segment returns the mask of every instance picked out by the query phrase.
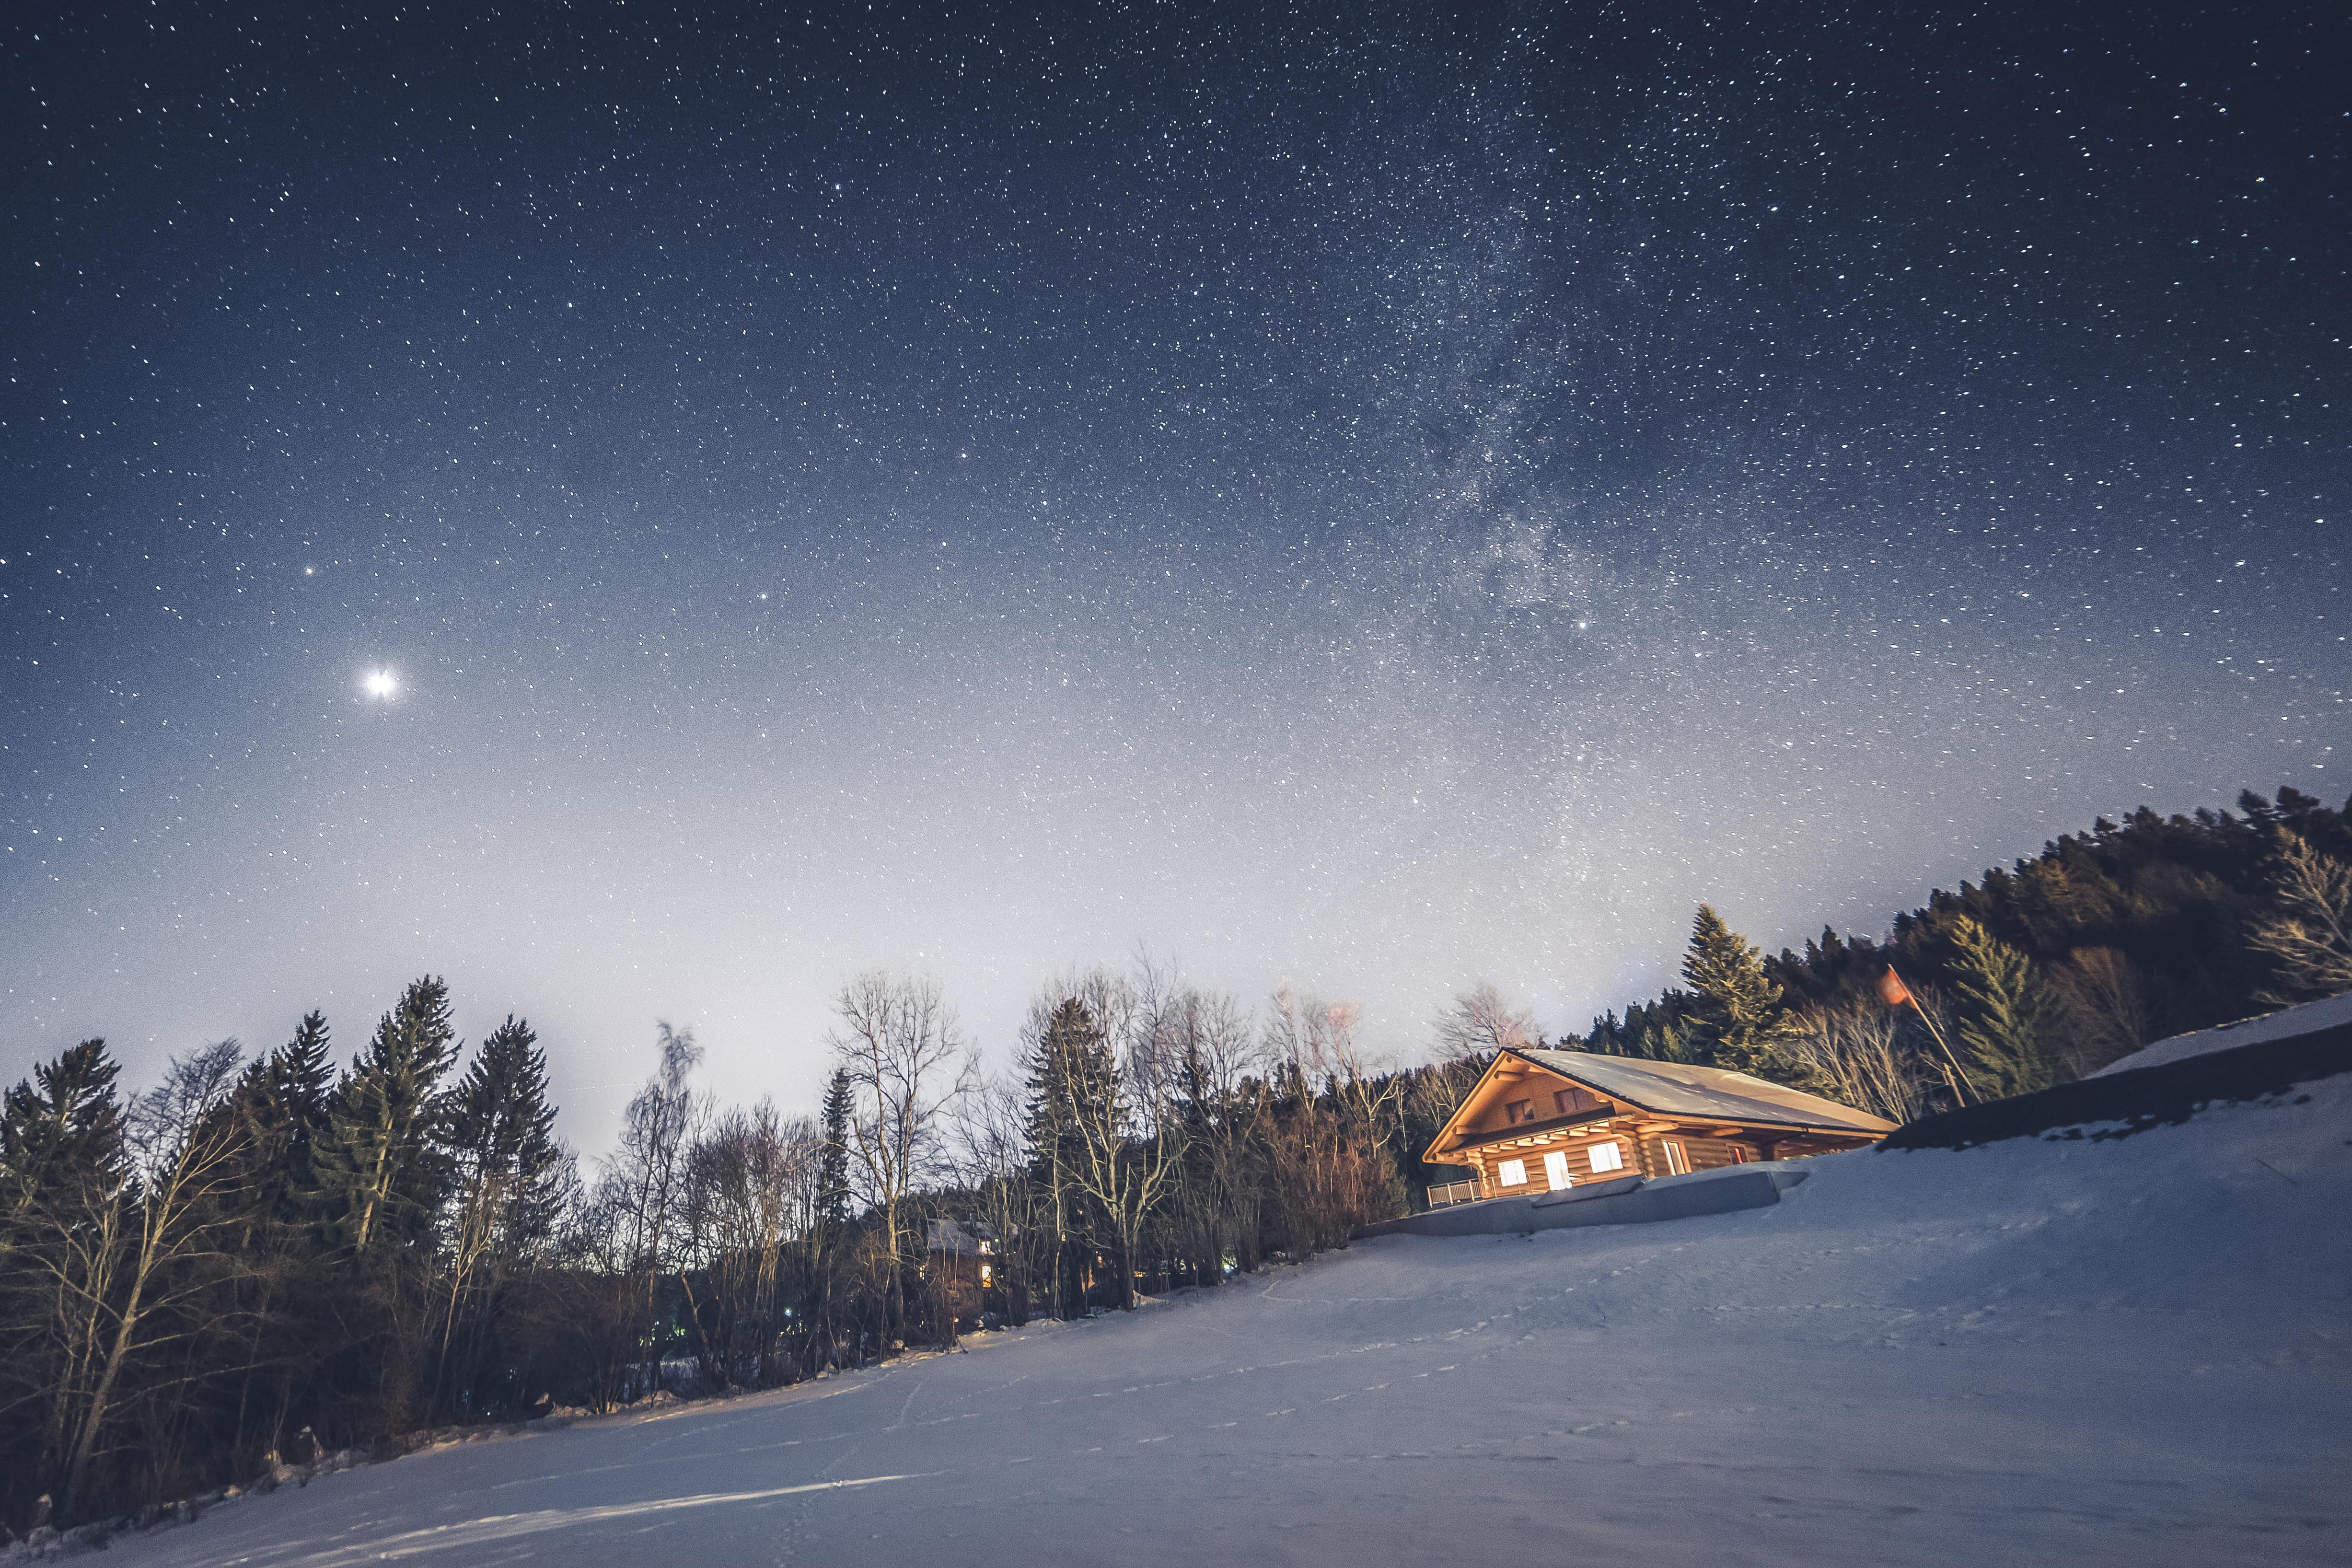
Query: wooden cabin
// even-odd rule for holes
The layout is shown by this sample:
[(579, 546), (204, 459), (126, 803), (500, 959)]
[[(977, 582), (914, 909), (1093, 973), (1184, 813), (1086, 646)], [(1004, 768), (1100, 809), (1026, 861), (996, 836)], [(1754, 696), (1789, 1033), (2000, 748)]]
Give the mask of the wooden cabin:
[(1500, 1053), (1421, 1156), (1429, 1164), (1470, 1167), (1472, 1180), (1430, 1188), (1432, 1206), (1499, 1196), (1533, 1194), (1591, 1181), (1637, 1175), (1654, 1178), (1754, 1161), (1795, 1158), (1875, 1143), (1897, 1124), (1832, 1100), (1733, 1071), (1619, 1056), (1515, 1047)]

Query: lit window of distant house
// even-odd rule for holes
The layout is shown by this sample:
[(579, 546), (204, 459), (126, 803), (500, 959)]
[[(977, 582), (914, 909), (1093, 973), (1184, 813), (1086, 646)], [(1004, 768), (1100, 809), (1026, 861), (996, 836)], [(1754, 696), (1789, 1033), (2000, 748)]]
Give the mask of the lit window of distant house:
[(1501, 1162), (1497, 1171), (1498, 1184), (1506, 1186), (1526, 1184), (1527, 1173), (1525, 1161), (1516, 1159)]
[(983, 1288), (989, 1288), (992, 1283), (992, 1266), (986, 1264), (982, 1264), (980, 1270), (980, 1282)]
[(1621, 1170), (1623, 1164), (1622, 1151), (1617, 1143), (1611, 1142), (1593, 1144), (1591, 1149), (1591, 1163), (1592, 1171), (1597, 1173)]
[(1581, 1088), (1570, 1088), (1556, 1091), (1554, 1096), (1557, 1112), (1563, 1115), (1576, 1114), (1601, 1109), (1601, 1103), (1596, 1097)]
[(1534, 1121), (1533, 1103), (1531, 1100), (1522, 1100), (1507, 1102), (1507, 1124), (1517, 1124)]
[(1669, 1140), (1662, 1142), (1668, 1174), (1688, 1173), (1690, 1167), (1684, 1144), (1677, 1141)]
[(1571, 1186), (1568, 1157), (1564, 1151), (1552, 1151), (1544, 1155), (1544, 1165), (1549, 1188), (1556, 1191)]

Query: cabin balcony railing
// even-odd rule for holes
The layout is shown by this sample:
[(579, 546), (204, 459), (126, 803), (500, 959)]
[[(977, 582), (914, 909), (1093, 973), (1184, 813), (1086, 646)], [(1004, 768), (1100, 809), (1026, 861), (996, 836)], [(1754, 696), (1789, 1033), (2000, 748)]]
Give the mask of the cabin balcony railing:
[(1427, 1190), (1430, 1207), (1433, 1209), (1473, 1201), (1479, 1198), (1475, 1180), (1454, 1183), (1430, 1185)]

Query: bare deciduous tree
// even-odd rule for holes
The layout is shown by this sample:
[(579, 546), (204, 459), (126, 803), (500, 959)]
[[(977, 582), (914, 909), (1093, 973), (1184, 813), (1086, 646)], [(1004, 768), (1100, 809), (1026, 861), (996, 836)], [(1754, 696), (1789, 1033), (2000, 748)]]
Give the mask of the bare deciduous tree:
[(780, 1286), (786, 1240), (814, 1223), (813, 1178), (821, 1140), (812, 1119), (782, 1120), (765, 1099), (749, 1111), (738, 1109), (722, 1115), (691, 1147), (686, 1160), (684, 1247), (675, 1273), (705, 1382), (718, 1387), (773, 1380), (775, 1346), (782, 1307)]
[(2131, 961), (2118, 949), (2105, 946), (2077, 948), (2049, 972), (2069, 1026), (2065, 1048), (2071, 1071), (2078, 1078), (2092, 1073), (2149, 1042), (2156, 1031), (2155, 1012), (2146, 987)]
[(1187, 1131), (1188, 1176), (1175, 1195), (1180, 1248), (1192, 1257), (1197, 1277), (1210, 1284), (1220, 1280), (1228, 1256), (1238, 1268), (1254, 1271), (1259, 1261), (1261, 1191), (1255, 1176), (1261, 1159), (1267, 1095), (1252, 1016), (1231, 994), (1194, 991), (1179, 1013), (1179, 1093)]
[(2255, 993), (2258, 1000), (2282, 1005), (2352, 990), (2352, 867), (2318, 851), (2298, 834), (2281, 828), (2276, 837), (2272, 880), (2281, 911), (2257, 921), (2250, 934), (2250, 945), (2273, 964), (2273, 979)]
[(1041, 1209), (1039, 1184), (1031, 1179), (1023, 1087), (1013, 1079), (984, 1071), (975, 1050), (964, 1071), (969, 1091), (953, 1125), (950, 1167), (955, 1184), (971, 1192), (977, 1219), (993, 1230), (999, 1239), (1003, 1297), (1014, 1322), (1027, 1320), (1031, 1284), (1028, 1264), (1032, 1249), (1019, 1243), (1036, 1229)]
[(1139, 1241), (1148, 1221), (1181, 1176), (1186, 1131), (1176, 1095), (1187, 1016), (1197, 999), (1176, 984), (1173, 973), (1154, 967), (1148, 959), (1138, 962), (1138, 983), (1127, 989), (1133, 1005), (1113, 1016), (1120, 1032), (1104, 1034), (1111, 1076), (1104, 1092), (1082, 1097), (1076, 1102), (1083, 1158), (1076, 1181), (1108, 1227), (1118, 1269), (1118, 1293), (1122, 1308), (1136, 1304), (1135, 1279), (1142, 1256)]
[(1526, 1048), (1538, 1043), (1531, 1013), (1510, 1006), (1493, 984), (1480, 980), (1471, 990), (1455, 997), (1453, 1006), (1439, 1013), (1435, 1021), (1437, 1060), (1445, 1061), (1475, 1057), (1487, 1058), (1504, 1048)]
[(691, 1029), (675, 1030), (665, 1021), (657, 1025), (660, 1061), (655, 1074), (625, 1110), (621, 1139), (600, 1180), (597, 1207), (605, 1247), (633, 1284), (642, 1342), (641, 1387), (648, 1391), (659, 1385), (659, 1354), (655, 1321), (658, 1282), (677, 1257), (684, 1193), (684, 1160), (701, 1109), (688, 1079), (703, 1055)]
[(1910, 1121), (1930, 1109), (1929, 1080), (1920, 1075), (1918, 1052), (1902, 1048), (1902, 1017), (1868, 997), (1847, 997), (1832, 1003), (1796, 1010), (1789, 1016), (1792, 1026), (1785, 1045), (1790, 1066), (1833, 1099), (1899, 1123)]
[(26, 1252), (48, 1288), (49, 1312), (43, 1334), (52, 1364), (52, 1450), (63, 1459), (59, 1511), (70, 1518), (78, 1509), (104, 1436), (117, 1417), (130, 1365), (210, 1326), (182, 1310), (245, 1264), (233, 1242), (246, 1226), (237, 1187), (251, 1176), (241, 1154), (243, 1128), (226, 1104), (236, 1080), (241, 1050), (232, 1039), (172, 1059), (163, 1082), (131, 1106), (124, 1157), (89, 1168), (87, 1178), (40, 1194), (17, 1220)]
[(898, 1338), (905, 1321), (904, 1272), (908, 1199), (936, 1157), (940, 1117), (955, 1100), (962, 1086), (958, 1068), (963, 1047), (959, 1026), (936, 979), (901, 977), (878, 970), (857, 975), (833, 999), (837, 1024), (826, 1036), (839, 1068), (846, 1073), (854, 1099), (848, 1131), (854, 1174), (866, 1205), (879, 1219), (880, 1263), (887, 1273), (883, 1338), (887, 1343)]

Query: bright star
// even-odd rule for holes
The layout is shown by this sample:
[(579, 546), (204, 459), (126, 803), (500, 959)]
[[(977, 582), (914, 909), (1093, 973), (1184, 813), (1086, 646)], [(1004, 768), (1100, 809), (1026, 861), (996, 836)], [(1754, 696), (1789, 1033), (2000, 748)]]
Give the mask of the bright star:
[(396, 677), (389, 669), (378, 669), (367, 673), (362, 681), (363, 689), (370, 697), (387, 701), (396, 693), (398, 687)]

